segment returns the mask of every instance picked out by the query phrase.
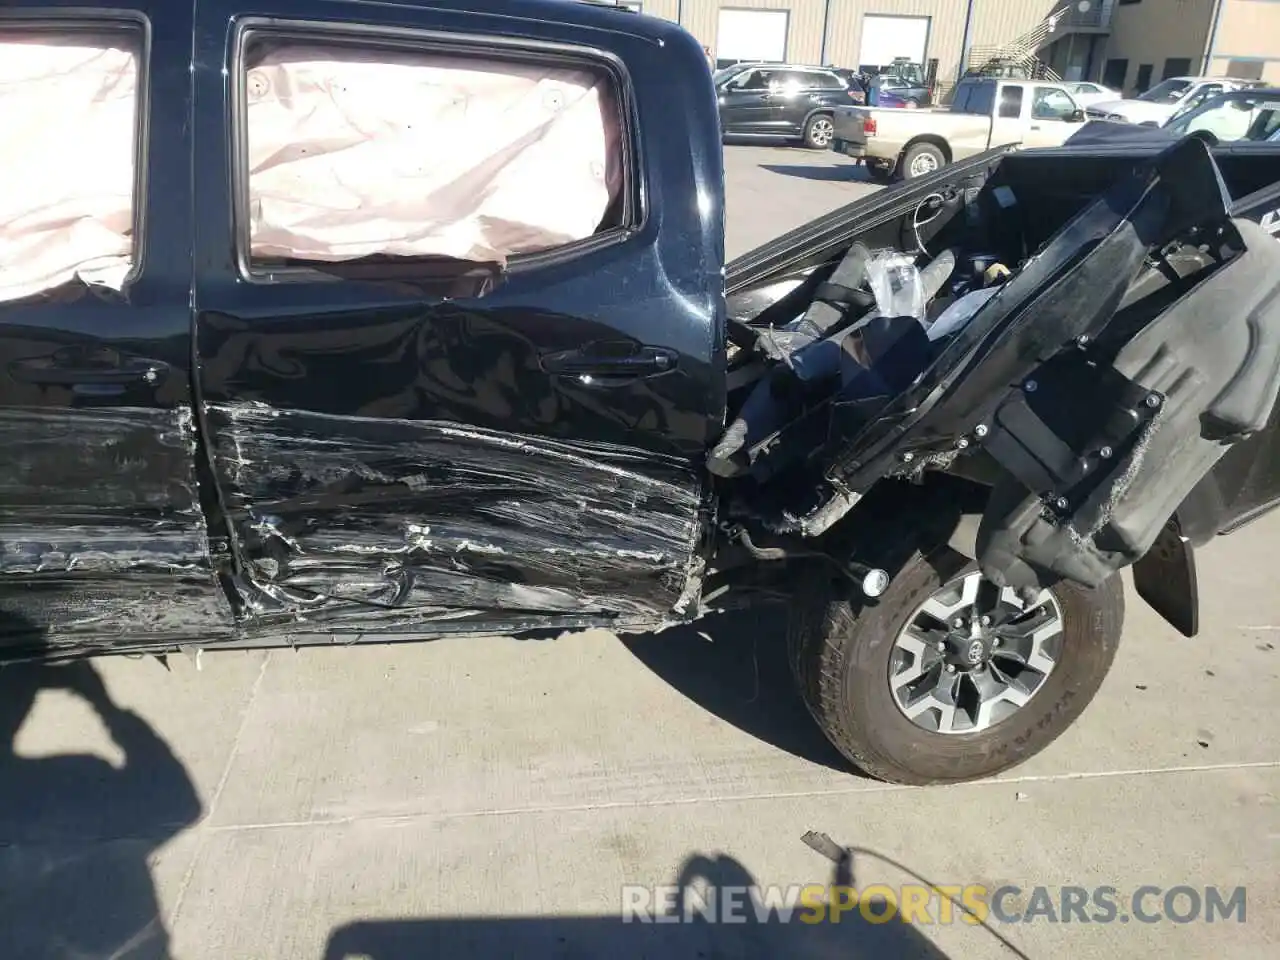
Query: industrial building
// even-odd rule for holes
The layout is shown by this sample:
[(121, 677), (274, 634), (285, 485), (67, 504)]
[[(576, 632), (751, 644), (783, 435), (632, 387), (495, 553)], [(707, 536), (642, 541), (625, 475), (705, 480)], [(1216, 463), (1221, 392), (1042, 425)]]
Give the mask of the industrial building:
[(1102, 83), (1131, 92), (1139, 92), (1167, 77), (1199, 74), (1261, 80), (1280, 87), (1280, 3), (1275, 0), (1117, 0), (1110, 22), (1110, 32), (1099, 77)]
[(1208, 73), (1280, 81), (1280, 0), (619, 0), (618, 4), (680, 23), (722, 60), (751, 59), (825, 64), (853, 68), (881, 65), (900, 57), (932, 69), (941, 87), (954, 82), (966, 67), (977, 67), (990, 60), (1035, 58), (1064, 79), (1093, 79), (1133, 92), (1170, 75)]

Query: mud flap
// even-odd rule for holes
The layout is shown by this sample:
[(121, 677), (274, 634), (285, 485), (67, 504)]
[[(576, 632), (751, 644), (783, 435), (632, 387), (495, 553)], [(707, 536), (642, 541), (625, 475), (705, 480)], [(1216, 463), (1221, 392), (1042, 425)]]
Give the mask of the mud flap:
[(1176, 519), (1171, 519), (1161, 531), (1152, 547), (1133, 567), (1134, 586), (1139, 596), (1185, 637), (1191, 638), (1198, 634), (1198, 587), (1194, 548), (1190, 542), (1182, 537)]

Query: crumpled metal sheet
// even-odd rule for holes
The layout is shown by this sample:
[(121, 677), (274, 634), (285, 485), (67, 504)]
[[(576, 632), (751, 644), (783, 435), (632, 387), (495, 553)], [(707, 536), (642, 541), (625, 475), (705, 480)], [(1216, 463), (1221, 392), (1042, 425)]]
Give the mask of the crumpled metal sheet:
[(214, 578), (194, 469), (195, 440), (190, 412), (185, 409), (0, 407), (0, 445), (7, 463), (0, 476), (0, 657), (18, 649), (110, 650), (159, 639), (227, 634), (231, 625), (230, 606)]
[(701, 480), (690, 463), (644, 451), (599, 444), (575, 444), (436, 422), (336, 416), (274, 409), (260, 404), (211, 404), (207, 413), (217, 469), (246, 576), (251, 618), (306, 620), (324, 629), (395, 630), (461, 618), (518, 625), (568, 621), (587, 613), (621, 624), (659, 623), (678, 617), (698, 592), (689, 583), (696, 576)]

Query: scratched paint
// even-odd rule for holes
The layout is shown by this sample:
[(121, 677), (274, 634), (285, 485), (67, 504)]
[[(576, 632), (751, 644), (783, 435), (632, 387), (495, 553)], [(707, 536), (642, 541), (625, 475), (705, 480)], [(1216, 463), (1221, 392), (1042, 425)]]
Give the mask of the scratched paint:
[(274, 409), (262, 404), (212, 404), (207, 412), (216, 464), (242, 563), (250, 617), (268, 621), (291, 618), (331, 629), (403, 629), (455, 620), (526, 626), (572, 623), (583, 614), (616, 625), (658, 624), (682, 616), (697, 594), (700, 482), (692, 463), (604, 443), (582, 445), (437, 422), (337, 416)]
[(231, 628), (230, 608), (213, 577), (203, 515), (194, 470), (195, 439), (189, 410), (184, 409), (0, 407), (0, 446), (6, 457), (0, 474), (0, 651), (5, 657), (21, 650), (73, 648), (86, 652), (130, 647), (134, 643), (189, 636), (216, 636)]

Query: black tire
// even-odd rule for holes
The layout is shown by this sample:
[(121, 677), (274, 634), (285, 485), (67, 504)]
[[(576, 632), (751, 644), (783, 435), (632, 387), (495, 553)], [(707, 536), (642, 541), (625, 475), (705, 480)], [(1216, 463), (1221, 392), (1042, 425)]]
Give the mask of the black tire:
[(894, 578), (887, 592), (874, 603), (851, 599), (852, 585), (808, 576), (790, 616), (788, 646), (792, 670), (805, 705), (834, 746), (867, 775), (890, 782), (914, 785), (962, 782), (991, 776), (1025, 761), (1048, 746), (1076, 720), (1100, 688), (1117, 652), (1125, 610), (1121, 579), (1115, 575), (1095, 590), (1064, 582), (1051, 589), (1062, 611), (1063, 637), (1057, 665), (1029, 701), (1004, 720), (978, 733), (935, 733), (916, 725), (897, 707), (888, 680), (894, 642), (914, 610), (948, 582), (976, 568), (968, 559), (945, 548), (926, 558), (917, 552)]
[(868, 179), (874, 182), (884, 184), (888, 184), (892, 182), (895, 176), (895, 167), (890, 164), (880, 164), (868, 162), (864, 164), (867, 171)]
[[(942, 149), (935, 144), (927, 142), (921, 142), (913, 145), (907, 149), (902, 157), (899, 167), (903, 179), (908, 180), (927, 175), (947, 165), (948, 161)], [(926, 158), (932, 159), (933, 169), (924, 170), (920, 169), (922, 161)]]
[(834, 133), (832, 117), (827, 114), (815, 114), (806, 121), (802, 137), (804, 146), (810, 149), (821, 150), (829, 149)]

